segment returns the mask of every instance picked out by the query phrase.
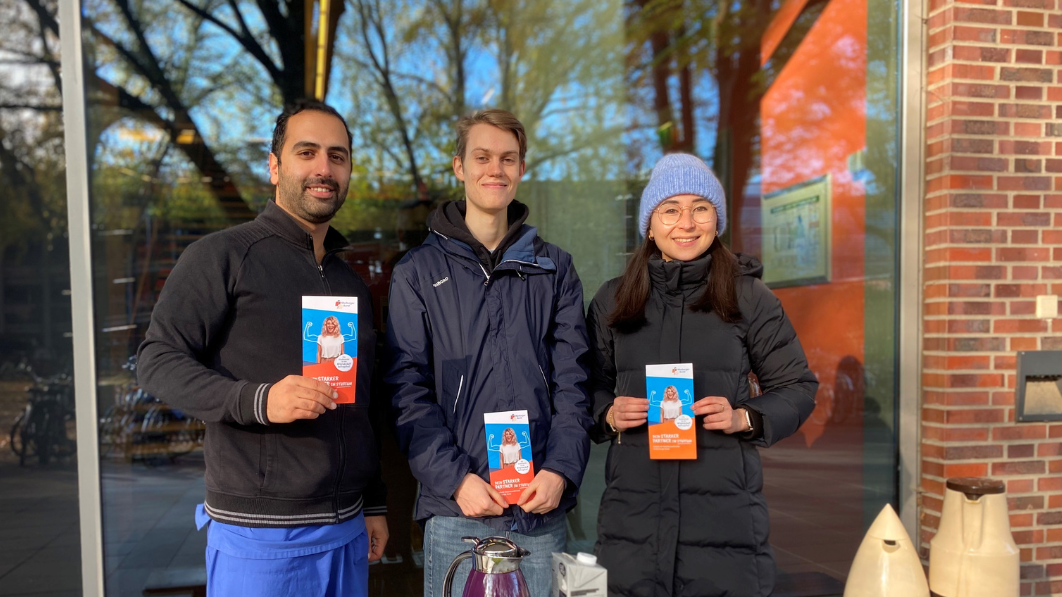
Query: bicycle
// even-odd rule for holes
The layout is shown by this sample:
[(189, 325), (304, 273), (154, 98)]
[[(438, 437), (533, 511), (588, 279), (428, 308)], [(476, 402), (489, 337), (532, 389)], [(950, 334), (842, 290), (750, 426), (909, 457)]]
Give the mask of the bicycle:
[(62, 460), (76, 454), (76, 427), (74, 401), (70, 377), (66, 374), (59, 374), (46, 379), (39, 377), (27, 363), (19, 366), (20, 371), (30, 376), (34, 383), (26, 389), (30, 396), (23, 410), (17, 415), (10, 431), (10, 447), (19, 459), (19, 465), (24, 467), (29, 459), (35, 456), (41, 465), (47, 465), (54, 459)]
[(127, 460), (141, 460), (152, 463), (160, 459), (169, 459), (172, 463), (177, 457), (190, 453), (202, 444), (205, 433), (205, 424), (167, 405), (137, 386), (135, 381), (136, 359), (134, 355), (122, 368), (133, 374), (134, 380), (118, 388), (115, 397), (115, 404), (108, 408), (99, 421), (99, 430), (104, 456), (117, 448)]

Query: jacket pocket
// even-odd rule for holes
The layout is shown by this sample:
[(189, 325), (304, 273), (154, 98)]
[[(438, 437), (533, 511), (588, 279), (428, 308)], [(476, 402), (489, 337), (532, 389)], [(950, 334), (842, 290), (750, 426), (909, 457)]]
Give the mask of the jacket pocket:
[(260, 479), (259, 489), (262, 491), (270, 491), (275, 483), (277, 475), (276, 468), (278, 433), (265, 433), (260, 436), (260, 459), (259, 463)]
[(461, 392), (464, 386), (464, 375), (462, 374), (459, 378), (458, 385), (455, 396), (453, 410), (453, 414), (456, 415), (457, 407), (460, 401), (461, 396)]
[(348, 492), (352, 491), (363, 492), (375, 477), (379, 469), (379, 457), (374, 432), (366, 411), (358, 411), (351, 409), (344, 420), (344, 435), (345, 463), (341, 485), (340, 492)]
[(445, 417), (448, 422), (452, 422), (458, 418), (458, 410), (462, 405), (462, 401), (467, 401), (467, 396), (471, 380), (466, 377), (462, 361), (456, 360), (443, 362), (441, 384), (439, 384), (439, 391), (438, 402), (445, 412)]
[(547, 399), (552, 405), (552, 399), (549, 382), (545, 372), (543, 368), (539, 365), (539, 371), (544, 384), (545, 391)]
[(276, 433), (276, 455), (274, 466), (276, 480), (270, 479), (271, 490), (266, 495), (289, 499), (302, 499), (319, 497), (333, 493), (336, 478), (340, 471), (339, 420), (344, 410), (358, 408), (352, 405), (341, 405), (337, 410), (327, 412), (317, 419), (296, 421), (285, 425), (283, 433)]

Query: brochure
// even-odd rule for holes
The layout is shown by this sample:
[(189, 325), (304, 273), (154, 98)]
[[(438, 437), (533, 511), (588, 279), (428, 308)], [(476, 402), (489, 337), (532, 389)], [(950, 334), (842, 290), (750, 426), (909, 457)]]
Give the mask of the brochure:
[(650, 459), (696, 459), (696, 440), (695, 417), (692, 408), (694, 402), (693, 383), (693, 364), (684, 364), (646, 365), (647, 394), (650, 404), (648, 416)]
[(490, 477), (490, 482), (497, 491), (502, 494), (510, 505), (516, 504), (520, 496), (533, 479), (535, 474), (532, 455), (528, 414), (526, 410), (484, 413)]
[(302, 339), (303, 375), (328, 383), (340, 396), (334, 401), (340, 404), (355, 403), (357, 363), (357, 343), (358, 301), (356, 297), (312, 296), (302, 296)]

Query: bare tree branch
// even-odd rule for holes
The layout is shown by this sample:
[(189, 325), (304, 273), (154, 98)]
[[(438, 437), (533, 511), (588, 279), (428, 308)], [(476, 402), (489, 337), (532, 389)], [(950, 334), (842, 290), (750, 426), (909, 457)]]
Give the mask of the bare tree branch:
[[(225, 214), (231, 221), (240, 222), (254, 218), (254, 213), (245, 201), (226, 170), (206, 143), (188, 109), (176, 92), (149, 46), (138, 19), (133, 14), (127, 0), (115, 0), (139, 43), (143, 57), (151, 61), (146, 63), (123, 45), (109, 37), (89, 22), (90, 30), (102, 41), (117, 51), (143, 76), (148, 80), (174, 114), (173, 122), (160, 118), (155, 108), (128, 94), (118, 96), (119, 104), (132, 110), (139, 116), (164, 128), (174, 140), (184, 131), (191, 131), (196, 142), (179, 145), (180, 149), (199, 170), (203, 176), (209, 191), (214, 195)], [(99, 83), (104, 81), (97, 77)]]
[(46, 112), (62, 111), (62, 105), (41, 105), (10, 103), (6, 103), (4, 104), (0, 104), (0, 110), (30, 110)]
[(225, 31), (238, 42), (265, 68), (274, 81), (280, 80), (283, 75), (280, 68), (276, 65), (262, 47), (248, 30), (238, 6), (234, 3), (230, 2), (232, 9), (236, 14), (241, 27), (240, 33), (207, 11), (195, 5), (188, 0), (177, 0), (180, 4), (200, 17)]
[[(419, 196), (426, 194), (426, 188), (420, 173), (416, 154), (399, 98), (394, 87), (387, 52), (387, 39), (381, 21), (378, 2), (373, 6), (368, 4), (369, 0), (356, 0), (359, 17), (360, 31), (379, 84), (383, 90), (387, 105), (395, 123), (396, 132), (400, 135), (406, 154), (406, 159), (414, 187)], [(378, 57), (372, 43), (373, 35), (377, 36), (383, 57)]]

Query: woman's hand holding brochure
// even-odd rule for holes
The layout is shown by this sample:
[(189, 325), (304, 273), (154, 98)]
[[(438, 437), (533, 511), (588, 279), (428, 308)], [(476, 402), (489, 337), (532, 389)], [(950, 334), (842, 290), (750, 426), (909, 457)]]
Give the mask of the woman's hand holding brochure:
[(693, 410), (696, 415), (704, 415), (703, 425), (706, 430), (717, 430), (730, 434), (747, 431), (748, 427), (744, 413), (732, 408), (727, 398), (716, 396), (709, 396), (697, 401), (693, 405)]
[(623, 396), (617, 396), (612, 406), (614, 422), (614, 426), (618, 432), (623, 432), (627, 430), (647, 423), (650, 404), (648, 399)]

